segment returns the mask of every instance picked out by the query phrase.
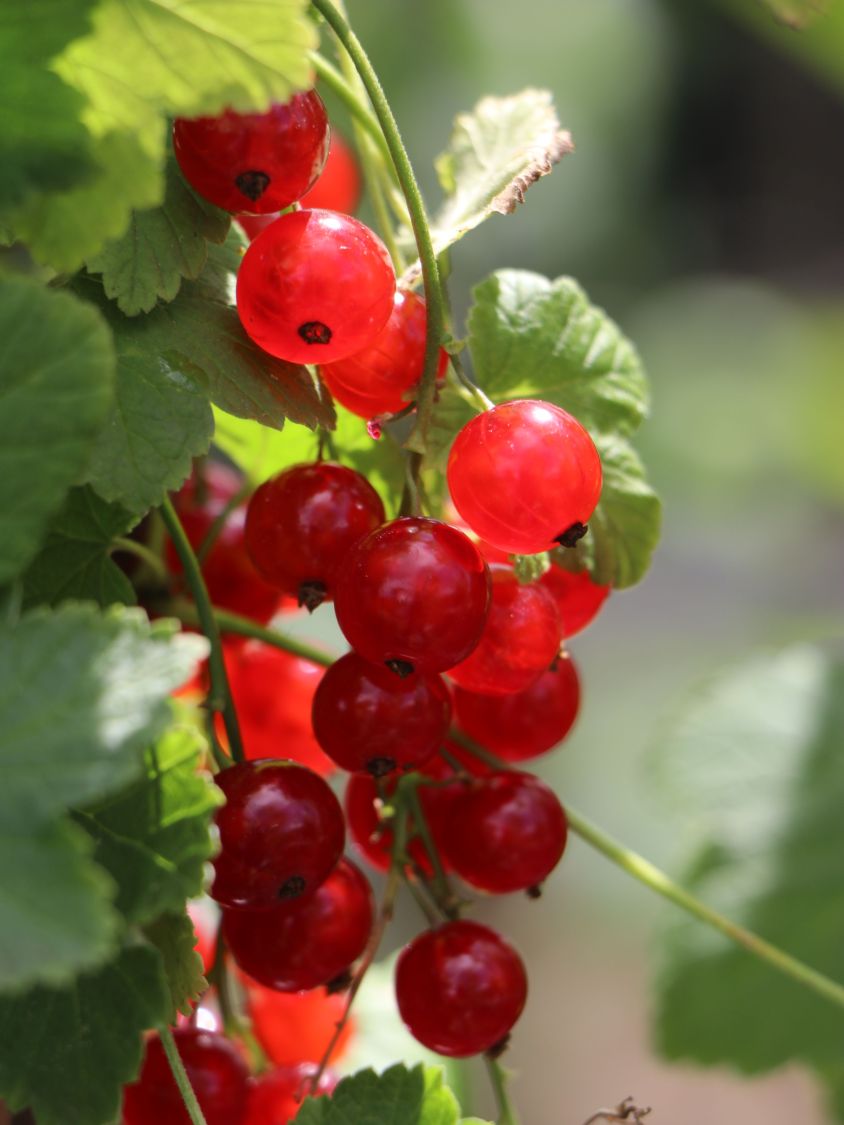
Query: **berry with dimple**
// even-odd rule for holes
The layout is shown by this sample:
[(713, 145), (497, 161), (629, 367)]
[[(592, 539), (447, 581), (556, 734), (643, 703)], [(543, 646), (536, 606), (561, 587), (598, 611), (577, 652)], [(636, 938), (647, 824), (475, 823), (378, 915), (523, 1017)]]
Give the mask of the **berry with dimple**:
[(236, 764), (220, 772), (215, 779), (225, 795), (226, 803), (215, 815), (220, 837), (220, 850), (214, 861), (215, 876), (210, 894), (225, 907), (262, 908), (313, 893), (336, 866), (344, 847), (344, 820), (340, 804), (324, 780), (311, 770), (292, 762), (263, 760)]
[(566, 655), (522, 692), (499, 697), (479, 695), (457, 688), (454, 693), (454, 703), (457, 722), (464, 733), (500, 757), (510, 761), (525, 761), (549, 751), (567, 735), (577, 716), (580, 700), (579, 679), (574, 661)]
[(365, 660), (351, 651), (332, 665), (325, 673), (314, 696), (312, 716), (314, 733), (323, 750), (342, 768), (351, 772), (364, 771), (378, 777), (397, 769), (404, 770), (418, 767), (435, 753), (445, 738), (451, 717), (450, 695), (442, 679), (436, 674), (416, 673), (402, 679), (388, 669)]
[[(248, 1087), (248, 1068), (233, 1043), (222, 1035), (188, 1026), (176, 1028), (173, 1034), (174, 1041), (208, 1125), (240, 1125), (244, 1122)], [(124, 1125), (190, 1125), (191, 1120), (173, 1076), (160, 1039), (157, 1035), (147, 1041), (145, 1056), (138, 1080), (124, 1088), (122, 1119)]]
[(488, 567), (472, 542), (461, 532), (437, 520), (409, 516), (389, 522), (363, 539), (348, 553), (335, 593), (335, 606), (339, 626), (353, 648), (367, 660), (386, 665), (399, 675), (447, 670), (467, 657), (479, 641), (489, 608), (490, 582)]
[(443, 828), (443, 847), (455, 872), (466, 882), (477, 889), (496, 894), (537, 888), (547, 877), (562, 857), (567, 837), (567, 821), (561, 804), (551, 789), (533, 775), (517, 771), (498, 771), (466, 783), (462, 793), (453, 798), (449, 817)]
[(368, 227), (351, 217), (333, 211), (305, 209), (284, 214), (253, 240), (240, 263), (237, 281), (237, 308), (243, 327), (252, 340), (270, 354), (293, 363), (319, 364), (339, 360), (369, 346), (387, 322), (392, 308), (396, 281), (390, 258), (382, 242)]
[(479, 644), (468, 658), (449, 671), (452, 680), (466, 690), (483, 694), (501, 695), (523, 690), (549, 667), (558, 654), (561, 640), (561, 627), (558, 610), (550, 593), (539, 585), (520, 583), (511, 567), (493, 563), (490, 567), (492, 582), (492, 596), (489, 614)]
[(310, 1081), (319, 1068), (319, 1064), (315, 1062), (301, 1062), (296, 1065), (279, 1067), (250, 1081), (247, 1112), (243, 1125), (286, 1125), (294, 1120), (305, 1096), (318, 1096), (330, 1094), (339, 1080), (328, 1071), (321, 1075), (314, 1095), (310, 1091)]
[(223, 929), (226, 945), (239, 967), (264, 986), (281, 991), (296, 992), (315, 988), (340, 978), (365, 949), (373, 924), (373, 897), (369, 883), (357, 867), (346, 859), (341, 859), (337, 866), (313, 894), (306, 898), (278, 904), (271, 909), (255, 910), (223, 910)]
[[(320, 1059), (344, 1012), (346, 999), (339, 993), (329, 994), (323, 989), (294, 993), (283, 993), (266, 987), (244, 975), (241, 979), (244, 986), (246, 1006), (252, 1030), (265, 1053), (272, 1062), (278, 1065), (290, 1066), (305, 1060)], [(349, 1048), (351, 1039), (357, 1031), (353, 1015), (345, 1025), (331, 1056), (335, 1062)]]
[(326, 162), (329, 148), (329, 128), (325, 108), (318, 94), (314, 90), (296, 94), (286, 103), (273, 105), (264, 113), (241, 114), (228, 110), (217, 116), (175, 120), (173, 132), (174, 152), (185, 178), (200, 195), (224, 210), (260, 214), (278, 212), (301, 198), (315, 183)]
[(601, 609), (611, 590), (611, 585), (600, 585), (594, 582), (587, 571), (572, 573), (553, 563), (549, 570), (538, 580), (554, 597), (560, 614), (564, 638), (571, 637), (588, 626)]
[(330, 600), (348, 549), (385, 521), (385, 511), (379, 495), (360, 473), (336, 463), (321, 461), (291, 467), (262, 484), (251, 497), (246, 518), (246, 546), (253, 563), (262, 577), (312, 611), (325, 600)]
[[(234, 646), (224, 641), (223, 651), (232, 696), (239, 719), (246, 759), (288, 759), (308, 767), (324, 777), (334, 771), (334, 764), (320, 748), (311, 726), (311, 709), (313, 698), (322, 674), (322, 669), (308, 661), (258, 641), (250, 641)], [(224, 725), (221, 719), (218, 724), (220, 737), (225, 738)]]
[(514, 553), (531, 554), (551, 549), (557, 543), (572, 547), (583, 534), (600, 497), (602, 478), (601, 459), (589, 434), (571, 414), (552, 404), (536, 400), (518, 400), (498, 405), (472, 419), (459, 431), (450, 451), (447, 472), (449, 490), (456, 509), (477, 535), (499, 549)]
[(492, 929), (468, 920), (449, 922), (414, 939), (401, 953), (396, 966), (396, 994), (401, 1017), (417, 1040), (433, 1051), (451, 1057), (463, 1057), (501, 1048), (523, 1009), (527, 993), (526, 973), (520, 956)]
[[(368, 419), (380, 414), (397, 413), (408, 407), (409, 392), (423, 376), (427, 318), (424, 298), (410, 290), (396, 289), (392, 313), (385, 326), (369, 347), (342, 360), (320, 366), (320, 374), (333, 396), (342, 406), (361, 417)], [(440, 348), (437, 373), (437, 380), (444, 376), (448, 361), (448, 354)]]

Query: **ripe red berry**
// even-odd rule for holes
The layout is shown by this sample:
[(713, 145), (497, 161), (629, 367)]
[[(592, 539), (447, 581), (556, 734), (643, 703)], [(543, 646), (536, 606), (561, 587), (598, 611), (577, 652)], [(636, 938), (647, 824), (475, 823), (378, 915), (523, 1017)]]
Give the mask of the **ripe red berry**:
[[(201, 568), (212, 602), (217, 606), (265, 624), (274, 614), (281, 600), (279, 591), (261, 578), (247, 554), (244, 535), (246, 506), (243, 502), (228, 513), (212, 546), (203, 559)], [(198, 552), (210, 529), (240, 490), (241, 481), (237, 474), (222, 464), (208, 461), (191, 475), (172, 500), (193, 549)], [(173, 546), (168, 542), (166, 549), (166, 561), (171, 574), (182, 576), (182, 566)]]
[(320, 208), (351, 214), (357, 209), (361, 194), (361, 177), (356, 158), (350, 146), (336, 130), (332, 130), (327, 160), (319, 179), (302, 200), (303, 206), (310, 208)]
[[(413, 291), (396, 289), (392, 313), (385, 326), (369, 347), (344, 359), (320, 366), (320, 374), (334, 397), (342, 406), (361, 417), (368, 419), (380, 414), (397, 413), (408, 407), (409, 393), (423, 375), (427, 318), (424, 299)], [(441, 348), (437, 376), (443, 377), (448, 361), (447, 353)]]
[(479, 641), (489, 608), (490, 579), (487, 565), (467, 536), (442, 522), (427, 518), (409, 517), (388, 522), (359, 542), (349, 553), (334, 595), (338, 624), (352, 647), (366, 659), (389, 667), (400, 675), (447, 670), (467, 657)]
[(220, 851), (214, 861), (215, 877), (210, 895), (228, 907), (263, 908), (313, 892), (326, 879), (339, 860), (344, 844), (344, 819), (339, 803), (325, 781), (312, 771), (295, 763), (268, 760), (235, 764), (217, 775), (216, 780), (226, 797), (226, 803), (215, 815), (220, 837)]
[(287, 103), (273, 105), (263, 114), (241, 114), (228, 110), (217, 116), (175, 120), (173, 134), (174, 152), (185, 178), (200, 195), (225, 211), (264, 214), (280, 211), (301, 198), (315, 182), (326, 161), (329, 145), (328, 119), (321, 98), (312, 90), (294, 95)]
[(500, 936), (488, 927), (466, 920), (447, 923), (416, 938), (401, 952), (396, 969), (396, 993), (400, 1014), (414, 1037), (430, 1049), (447, 1056), (464, 1057), (490, 1050), (504, 1042), (524, 1007), (527, 991), (527, 979), (521, 958)]
[(512, 553), (531, 554), (551, 549), (556, 542), (570, 547), (582, 536), (600, 496), (602, 477), (600, 457), (589, 434), (575, 418), (555, 405), (535, 400), (519, 400), (498, 405), (470, 420), (457, 435), (450, 452), (447, 472), (449, 489), (456, 508), (476, 534), (494, 546)]
[(262, 577), (312, 611), (325, 600), (331, 600), (337, 576), (344, 566), (346, 553), (361, 538), (384, 522), (386, 513), (379, 495), (362, 475), (332, 461), (293, 466), (268, 480), (257, 489), (250, 501), (246, 521), (246, 546), (253, 563)]
[(567, 837), (567, 823), (564, 811), (554, 792), (534, 775), (516, 771), (498, 771), (465, 784), (462, 792), (453, 799), (448, 820), (443, 827), (443, 846), (454, 870), (464, 881), (477, 889), (496, 894), (537, 888), (547, 877), (562, 857)]
[(569, 638), (584, 629), (594, 619), (610, 593), (611, 585), (599, 585), (592, 580), (588, 572), (572, 573), (555, 564), (538, 580), (553, 596), (557, 604), (562, 624), (564, 638)]
[[(287, 759), (308, 767), (324, 777), (333, 772), (334, 764), (322, 751), (314, 735), (311, 723), (311, 705), (323, 671), (321, 667), (256, 640), (233, 646), (224, 641), (224, 656), (232, 695), (239, 718), (245, 753), (248, 760), (271, 759)], [(220, 721), (220, 736), (224, 737), (224, 727)]]
[[(233, 1043), (221, 1035), (185, 1025), (173, 1031), (176, 1046), (208, 1125), (241, 1125), (245, 1117), (248, 1086), (248, 1068)], [(171, 1072), (160, 1038), (156, 1035), (147, 1041), (146, 1052), (138, 1080), (124, 1088), (122, 1125), (190, 1125), (190, 1118)]]
[[(280, 993), (244, 976), (245, 1000), (252, 1029), (266, 1055), (275, 1064), (289, 1066), (297, 1063), (321, 1058), (344, 1012), (345, 999), (340, 993), (330, 994), (321, 989), (298, 993)], [(348, 1048), (357, 1027), (352, 1017), (345, 1026), (332, 1055), (332, 1060), (337, 1060)]]
[(368, 772), (374, 776), (381, 776), (397, 769), (406, 770), (422, 765), (441, 745), (447, 732), (451, 716), (451, 703), (448, 689), (438, 675), (417, 673), (402, 679), (385, 667), (373, 664), (350, 651), (325, 672), (314, 697), (312, 717), (314, 733), (323, 750), (344, 770)]
[(464, 689), (482, 694), (501, 695), (523, 690), (549, 667), (558, 654), (561, 640), (561, 624), (554, 600), (548, 591), (536, 584), (520, 584), (511, 567), (493, 563), (490, 567), (492, 582), (492, 599), (489, 613), (479, 644), (468, 658), (449, 671), (450, 677)]
[(227, 947), (240, 968), (266, 987), (285, 992), (296, 992), (315, 988), (341, 977), (364, 950), (371, 932), (373, 919), (373, 897), (368, 881), (358, 868), (346, 859), (341, 859), (335, 869), (310, 897), (278, 904), (267, 910), (223, 910), (223, 931)]
[[(250, 1084), (247, 1112), (243, 1125), (285, 1125), (293, 1121), (305, 1096), (310, 1096), (310, 1080), (318, 1069), (318, 1064), (313, 1062), (301, 1062), (296, 1065), (279, 1067), (253, 1080)], [(315, 1096), (330, 1094), (338, 1082), (337, 1076), (325, 1071), (320, 1077)]]
[(580, 699), (579, 681), (574, 661), (565, 656), (522, 692), (500, 697), (478, 695), (456, 688), (454, 695), (455, 714), (460, 728), (470, 737), (498, 756), (510, 761), (525, 761), (549, 751), (567, 735), (577, 716)]
[(305, 210), (284, 214), (251, 242), (241, 263), (237, 283), (237, 308), (245, 331), (264, 350), (289, 362), (317, 364), (341, 359), (369, 346), (389, 319), (395, 290), (395, 274), (383, 242), (366, 226), (353, 218), (328, 210)]

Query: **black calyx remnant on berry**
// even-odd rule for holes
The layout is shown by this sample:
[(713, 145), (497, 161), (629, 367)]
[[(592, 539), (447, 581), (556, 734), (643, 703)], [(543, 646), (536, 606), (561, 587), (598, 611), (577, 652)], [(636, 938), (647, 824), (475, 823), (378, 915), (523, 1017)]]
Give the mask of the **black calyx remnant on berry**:
[(239, 174), (235, 179), (236, 186), (247, 198), (254, 202), (260, 199), (269, 186), (271, 181), (270, 176), (260, 170), (249, 170)]
[(394, 758), (386, 757), (373, 757), (367, 763), (366, 767), (369, 774), (376, 778), (382, 777), (394, 771), (397, 767), (397, 763)]
[(569, 548), (576, 546), (577, 542), (585, 536), (588, 530), (588, 525), (579, 522), (575, 522), (563, 532), (556, 536), (554, 541), (564, 547)]
[(414, 665), (409, 661), (398, 659), (389, 659), (385, 661), (386, 666), (400, 678), (405, 679), (414, 673)]
[(309, 321), (300, 325), (297, 330), (299, 336), (308, 344), (326, 345), (329, 344), (332, 338), (332, 330), (325, 324), (319, 321)]
[(298, 606), (306, 608), (310, 614), (323, 603), (327, 595), (327, 588), (324, 582), (317, 580), (306, 580), (300, 584), (298, 591)]
[(299, 897), (305, 891), (306, 882), (303, 877), (298, 875), (289, 877), (279, 888), (278, 895), (279, 899), (286, 900)]

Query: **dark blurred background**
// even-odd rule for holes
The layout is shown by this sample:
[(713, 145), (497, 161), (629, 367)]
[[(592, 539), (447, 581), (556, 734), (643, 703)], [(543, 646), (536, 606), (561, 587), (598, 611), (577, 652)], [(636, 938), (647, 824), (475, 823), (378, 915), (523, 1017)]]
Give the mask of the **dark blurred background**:
[[(613, 596), (595, 626), (571, 644), (584, 681), (584, 711), (567, 745), (535, 765), (563, 796), (637, 850), (676, 872), (681, 853), (650, 779), (650, 750), (693, 684), (758, 644), (844, 632), (844, 192), (844, 16), (839, 2), (815, 27), (799, 33), (780, 26), (757, 0), (427, 0), (393, 0), (390, 5), (348, 0), (350, 14), (382, 77), (432, 208), (440, 197), (430, 161), (445, 145), (453, 116), (487, 93), (506, 94), (530, 85), (552, 89), (562, 123), (573, 132), (577, 151), (534, 187), (517, 215), (494, 218), (455, 247), (453, 293), (462, 317), (473, 285), (495, 268), (507, 266), (575, 276), (637, 342), (652, 380), (653, 411), (637, 442), (665, 504), (664, 536), (651, 572), (641, 587)], [(821, 1125), (827, 1120), (814, 1085), (797, 1069), (756, 1081), (662, 1064), (649, 1047), (648, 988), (653, 928), (664, 905), (575, 840), (542, 900), (485, 903), (479, 911), (512, 938), (527, 958), (534, 992), (506, 1060), (519, 1073), (514, 1089), (526, 1125), (578, 1125), (597, 1109), (629, 1094), (654, 1107), (653, 1125)], [(492, 1114), (483, 1077), (472, 1073), (475, 1112)], [(308, 625), (336, 639), (328, 614)]]

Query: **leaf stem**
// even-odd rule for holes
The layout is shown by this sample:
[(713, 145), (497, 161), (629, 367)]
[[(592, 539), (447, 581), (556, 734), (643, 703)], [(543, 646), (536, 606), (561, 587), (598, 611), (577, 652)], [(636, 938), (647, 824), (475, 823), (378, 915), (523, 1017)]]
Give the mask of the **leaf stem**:
[(145, 545), (128, 537), (117, 537), (111, 541), (110, 553), (125, 553), (132, 554), (140, 560), (159, 578), (166, 581), (168, 576), (166, 567), (163, 561), (155, 552)]
[(391, 156), (378, 120), (353, 87), (333, 64), (321, 54), (314, 52), (310, 57), (319, 78), (342, 102), (350, 114), (352, 118), (375, 143), (387, 167), (392, 169), (393, 165)]
[(161, 1027), (159, 1031), (160, 1039), (174, 1079), (181, 1095), (186, 1111), (193, 1125), (207, 1125), (204, 1115), (200, 1107), (181, 1058), (178, 1052), (172, 1032), (169, 1027)]
[(497, 1125), (519, 1125), (519, 1119), (509, 1097), (508, 1086), (509, 1073), (498, 1060), (487, 1055), (485, 1060), (498, 1107), (498, 1118)]
[(420, 466), (419, 456), (424, 449), (424, 439), (434, 402), (436, 367), (446, 316), (443, 293), (440, 285), (438, 264), (422, 197), (393, 113), (376, 73), (358, 38), (330, 0), (312, 0), (312, 5), (325, 19), (353, 61), (371, 102), (385, 139), (408, 209), (421, 265), (427, 308), (425, 363), (417, 397), (416, 421), (406, 446), (413, 450), (414, 470), (417, 474)]
[(232, 756), (237, 763), (245, 760), (239, 726), (223, 657), (220, 632), (198, 561), (169, 497), (165, 497), (160, 509), (166, 527), (182, 565), (185, 577), (194, 599), (196, 613), (202, 630), (210, 643), (209, 668), (211, 687), (207, 701), (210, 712), (221, 712)]
[(652, 863), (615, 840), (567, 804), (565, 808), (570, 828), (586, 842), (627, 873), (649, 888), (724, 935), (778, 971), (839, 1006), (844, 1008), (844, 986), (826, 976), (709, 907), (673, 881)]
[(230, 633), (255, 639), (324, 667), (328, 667), (335, 662), (336, 657), (304, 642), (269, 627), (262, 626), (251, 620), (215, 607), (213, 612), (220, 629), (224, 633)]

